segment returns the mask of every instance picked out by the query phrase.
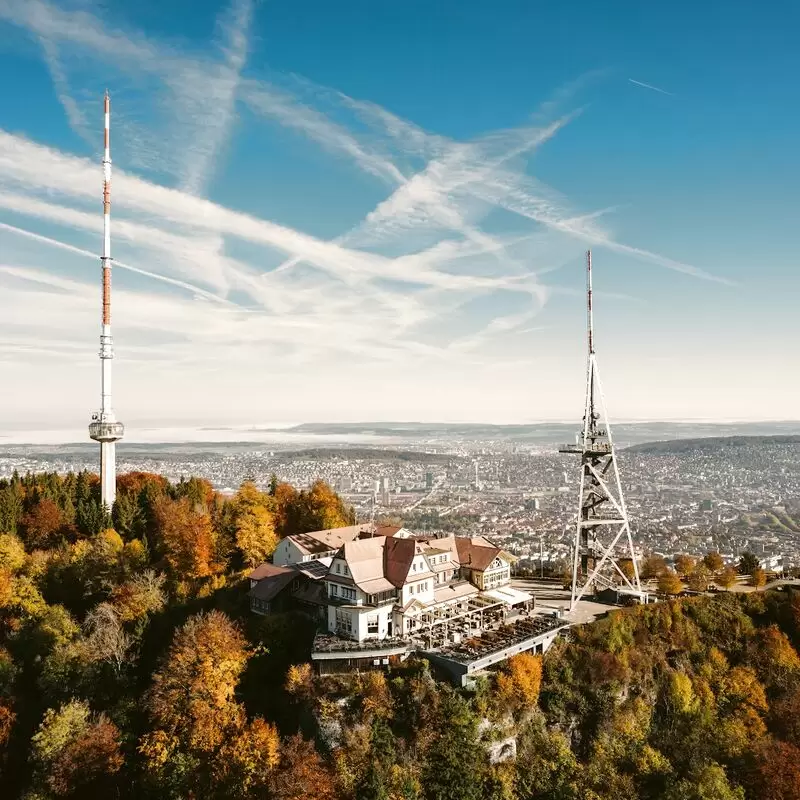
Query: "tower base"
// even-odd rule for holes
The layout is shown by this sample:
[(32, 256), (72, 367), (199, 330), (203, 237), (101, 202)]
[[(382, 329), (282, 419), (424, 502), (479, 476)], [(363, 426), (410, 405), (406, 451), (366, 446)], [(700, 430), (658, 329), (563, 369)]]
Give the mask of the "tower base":
[(116, 496), (116, 464), (115, 441), (100, 442), (100, 467), (101, 489), (101, 501), (110, 513), (112, 509)]

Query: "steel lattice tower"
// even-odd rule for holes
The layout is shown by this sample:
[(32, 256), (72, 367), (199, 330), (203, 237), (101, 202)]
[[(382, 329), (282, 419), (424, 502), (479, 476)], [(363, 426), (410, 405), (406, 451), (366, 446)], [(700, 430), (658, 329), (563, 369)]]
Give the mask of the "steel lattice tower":
[(92, 415), (89, 431), (90, 438), (100, 443), (101, 500), (109, 513), (112, 509), (116, 495), (116, 468), (115, 443), (124, 437), (124, 425), (117, 421), (112, 404), (112, 393), (111, 370), (114, 353), (111, 326), (111, 272), (112, 266), (110, 220), (111, 161), (110, 152), (110, 99), (107, 91), (104, 100), (103, 207), (103, 253), (101, 257), (102, 277), (102, 324), (100, 340), (101, 380), (101, 404), (100, 411)]
[[(597, 584), (602, 587), (621, 586), (642, 597), (641, 586), (628, 515), (622, 490), (594, 346), (592, 291), (592, 270), (591, 251), (587, 251), (587, 308), (588, 352), (586, 396), (581, 442), (561, 447), (559, 452), (580, 454), (581, 468), (577, 522), (573, 554), (570, 612), (574, 609), (585, 593)], [(621, 568), (619, 562), (628, 557), (632, 564), (632, 580)]]

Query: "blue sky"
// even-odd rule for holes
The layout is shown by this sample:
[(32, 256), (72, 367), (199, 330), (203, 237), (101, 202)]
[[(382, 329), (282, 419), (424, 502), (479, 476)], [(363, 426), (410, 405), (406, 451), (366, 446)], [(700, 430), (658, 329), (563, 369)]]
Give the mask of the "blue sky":
[(0, 408), (7, 427), (82, 427), (97, 403), (101, 200), (102, 91), (109, 88), (112, 98), (115, 407), (128, 424), (258, 424), (269, 421), (395, 419), (525, 421), (580, 418), (584, 375), (583, 252), (591, 246), (595, 260), (597, 345), (610, 411), (616, 419), (790, 419), (798, 417), (796, 221), (798, 212), (799, 54), (793, 39), (800, 12), (788, 2), (770, 4), (769, 15), (756, 4), (473, 2), (269, 2), (0, 0), (0, 74), (7, 76), (0, 113)]

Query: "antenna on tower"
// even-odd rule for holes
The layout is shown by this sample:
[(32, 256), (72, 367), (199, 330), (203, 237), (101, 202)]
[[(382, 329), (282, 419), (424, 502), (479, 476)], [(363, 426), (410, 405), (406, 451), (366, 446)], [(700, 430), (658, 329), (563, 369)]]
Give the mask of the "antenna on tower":
[[(582, 435), (576, 445), (563, 445), (559, 452), (581, 455), (581, 465), (578, 509), (572, 570), (571, 612), (587, 591), (598, 588), (619, 588), (642, 600), (643, 595), (625, 500), (623, 494), (603, 392), (598, 370), (594, 341), (591, 250), (586, 252), (587, 288), (587, 337), (588, 351), (586, 396)], [(619, 564), (630, 561), (631, 569), (626, 573)]]

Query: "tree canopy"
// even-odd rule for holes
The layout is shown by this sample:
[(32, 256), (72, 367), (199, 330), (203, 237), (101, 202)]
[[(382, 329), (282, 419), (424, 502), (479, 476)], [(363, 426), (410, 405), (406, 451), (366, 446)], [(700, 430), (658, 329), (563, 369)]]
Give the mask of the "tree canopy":
[(752, 552), (746, 552), (741, 555), (738, 568), (740, 574), (747, 575), (752, 575), (755, 570), (760, 568), (760, 563), (757, 557)]
[[(575, 626), (544, 655), (521, 653), (477, 676), (465, 690), (442, 683), (429, 663), (413, 656), (388, 668), (356, 674), (316, 675), (308, 659), (315, 623), (296, 612), (259, 617), (249, 612), (247, 572), (286, 533), (351, 522), (352, 514), (326, 486), (300, 490), (276, 480), (268, 493), (246, 483), (231, 497), (220, 496), (206, 481), (190, 479), (174, 484), (143, 472), (119, 477), (119, 499), (109, 517), (99, 505), (97, 477), (84, 474), (19, 476), (0, 482), (0, 797), (42, 800), (59, 798), (293, 800), (669, 800), (781, 800), (800, 797), (800, 592), (792, 587), (754, 592), (724, 592), (617, 610), (590, 624)], [(690, 587), (736, 580), (736, 573), (706, 556), (686, 576)], [(648, 565), (668, 598), (682, 590), (680, 578), (656, 557)]]

